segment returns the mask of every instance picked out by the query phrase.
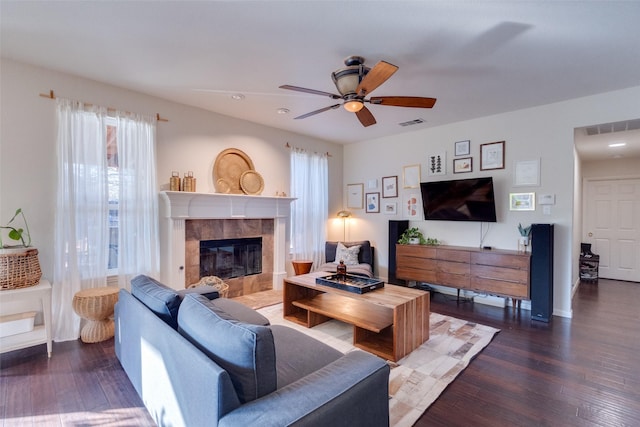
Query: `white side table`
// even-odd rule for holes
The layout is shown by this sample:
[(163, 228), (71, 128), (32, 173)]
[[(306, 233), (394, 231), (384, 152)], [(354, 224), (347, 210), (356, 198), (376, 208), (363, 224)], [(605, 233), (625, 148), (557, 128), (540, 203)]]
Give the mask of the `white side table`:
[(42, 324), (36, 325), (32, 331), (21, 333), (0, 338), (0, 353), (3, 353), (36, 345), (46, 343), (48, 356), (51, 357), (52, 348), (51, 327), (52, 322), (51, 317), (51, 294), (52, 288), (50, 282), (45, 279), (41, 279), (40, 283), (34, 286), (12, 290), (6, 290), (0, 291), (0, 315), (7, 315), (14, 314), (18, 312), (31, 310), (41, 312), (43, 321)]

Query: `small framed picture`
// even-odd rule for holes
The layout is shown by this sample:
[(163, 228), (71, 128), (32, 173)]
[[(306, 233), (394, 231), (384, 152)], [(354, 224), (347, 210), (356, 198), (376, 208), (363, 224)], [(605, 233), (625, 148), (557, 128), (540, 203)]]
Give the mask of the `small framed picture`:
[(363, 209), (363, 189), (364, 185), (361, 183), (356, 184), (347, 184), (347, 207), (354, 209)]
[(532, 193), (509, 193), (509, 205), (511, 211), (535, 211), (535, 193), (531, 192)]
[(404, 166), (403, 170), (403, 174), (404, 188), (419, 188), (420, 186), (421, 175), (420, 168), (420, 164)]
[(540, 158), (535, 160), (521, 161), (515, 161), (514, 174), (514, 186), (540, 186)]
[(366, 212), (369, 213), (379, 213), (380, 211), (380, 206), (379, 202), (380, 194), (379, 192), (376, 192), (372, 193), (366, 193)]
[(395, 202), (385, 202), (383, 206), (383, 213), (387, 215), (396, 215), (397, 213), (397, 203)]
[(461, 141), (455, 142), (455, 156), (459, 156), (468, 155), (470, 154), (470, 140), (464, 140), (466, 141)]
[(472, 172), (472, 157), (466, 157), (464, 158), (454, 159), (453, 162), (453, 172), (454, 174), (461, 173), (467, 173)]
[(484, 170), (505, 169), (505, 141), (481, 144), (480, 149), (480, 170)]
[(404, 217), (409, 218), (417, 218), (420, 212), (419, 199), (420, 201), (418, 194), (409, 194), (405, 196), (404, 211)]
[(395, 176), (382, 177), (382, 198), (393, 198), (398, 197), (398, 178), (399, 177)]
[(446, 154), (447, 153), (443, 152), (435, 154), (429, 155), (427, 161), (427, 168), (428, 176), (446, 175)]

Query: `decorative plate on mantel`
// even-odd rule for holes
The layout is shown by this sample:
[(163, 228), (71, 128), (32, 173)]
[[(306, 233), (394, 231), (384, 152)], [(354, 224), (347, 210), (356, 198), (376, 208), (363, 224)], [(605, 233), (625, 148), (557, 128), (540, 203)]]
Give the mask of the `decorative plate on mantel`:
[(247, 154), (240, 150), (233, 148), (228, 148), (219, 153), (215, 161), (213, 171), (214, 185), (218, 193), (243, 194), (244, 192), (241, 187), (240, 180), (243, 173), (254, 169), (253, 163)]
[(253, 170), (242, 172), (240, 180), (240, 185), (245, 194), (252, 195), (257, 195), (261, 194), (264, 188), (264, 182), (262, 176), (257, 172)]

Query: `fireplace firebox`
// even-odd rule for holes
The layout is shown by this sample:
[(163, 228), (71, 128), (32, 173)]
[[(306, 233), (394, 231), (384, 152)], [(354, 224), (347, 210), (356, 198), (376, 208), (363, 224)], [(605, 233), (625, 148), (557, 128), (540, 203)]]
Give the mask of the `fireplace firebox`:
[(228, 279), (261, 274), (262, 270), (262, 237), (253, 237), (251, 238), (217, 239), (213, 240), (204, 240), (200, 241), (200, 277), (211, 276), (216, 276), (222, 279)]

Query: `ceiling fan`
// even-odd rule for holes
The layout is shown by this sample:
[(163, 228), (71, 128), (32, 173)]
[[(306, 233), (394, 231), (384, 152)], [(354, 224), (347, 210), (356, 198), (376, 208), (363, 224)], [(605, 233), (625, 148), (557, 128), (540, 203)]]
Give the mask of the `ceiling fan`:
[(432, 108), (437, 100), (433, 98), (406, 96), (389, 96), (364, 98), (381, 85), (397, 71), (398, 67), (382, 60), (372, 68), (366, 67), (364, 63), (364, 58), (360, 56), (350, 56), (344, 60), (346, 67), (335, 71), (330, 75), (340, 95), (322, 91), (295, 86), (287, 85), (280, 86), (280, 88), (324, 96), (334, 99), (341, 99), (345, 102), (326, 107), (295, 117), (295, 119), (303, 119), (316, 114), (343, 106), (347, 111), (355, 113), (362, 125), (366, 127), (375, 124), (376, 120), (370, 111), (364, 104), (366, 102), (375, 105), (421, 108)]

